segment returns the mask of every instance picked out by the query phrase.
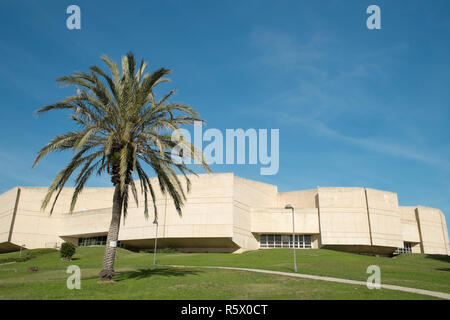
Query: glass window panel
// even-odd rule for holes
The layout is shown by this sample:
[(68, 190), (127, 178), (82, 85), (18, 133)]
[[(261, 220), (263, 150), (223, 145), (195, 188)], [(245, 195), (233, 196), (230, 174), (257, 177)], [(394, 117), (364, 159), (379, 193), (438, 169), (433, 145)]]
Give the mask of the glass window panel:
[(272, 235), (267, 235), (268, 243), (268, 247), (274, 247), (274, 236)]
[(402, 248), (398, 248), (396, 251), (396, 253), (412, 253), (412, 244), (409, 242), (404, 242), (404, 247)]
[(81, 246), (103, 245), (107, 244), (106, 243), (107, 236), (94, 236), (96, 237), (92, 237), (78, 238), (78, 245)]
[[(312, 248), (311, 241), (311, 235), (295, 235), (295, 238), (292, 234), (287, 235), (275, 234), (261, 234), (259, 238), (260, 247), (265, 248), (294, 248), (294, 244), (296, 248)], [(293, 239), (295, 239), (295, 244), (293, 240)]]
[(309, 235), (305, 235), (304, 238), (304, 246), (305, 248), (309, 248), (313, 247), (311, 245), (311, 236)]
[(289, 248), (290, 246), (289, 240), (290, 240), (289, 236), (285, 235), (283, 235), (282, 238), (282, 247)]

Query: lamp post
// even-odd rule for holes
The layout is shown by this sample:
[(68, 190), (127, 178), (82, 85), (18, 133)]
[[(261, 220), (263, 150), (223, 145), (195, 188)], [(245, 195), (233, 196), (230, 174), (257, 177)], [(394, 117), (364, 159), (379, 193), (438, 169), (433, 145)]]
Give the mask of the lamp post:
[(156, 255), (157, 245), (158, 229), (158, 223), (156, 219), (154, 220), (154, 224), (156, 224), (156, 228), (155, 243), (154, 250), (153, 265), (157, 264), (156, 263)]
[(292, 211), (292, 217), (293, 235), (293, 246), (294, 264), (294, 272), (297, 273), (296, 255), (295, 250), (296, 245), (295, 244), (295, 229), (294, 208), (292, 205), (288, 204), (285, 207), (285, 209), (291, 209)]
[(25, 247), (25, 244), (24, 244), (20, 246), (20, 250), (19, 257), (21, 258), (22, 249)]

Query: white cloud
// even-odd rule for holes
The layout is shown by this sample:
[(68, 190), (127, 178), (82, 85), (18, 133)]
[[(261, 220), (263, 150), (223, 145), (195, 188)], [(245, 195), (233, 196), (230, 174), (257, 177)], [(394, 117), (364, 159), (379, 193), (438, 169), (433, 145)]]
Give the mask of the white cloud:
[(408, 144), (383, 140), (379, 138), (365, 138), (346, 135), (339, 132), (331, 128), (321, 121), (316, 119), (307, 119), (294, 117), (288, 114), (284, 114), (281, 118), (283, 122), (295, 125), (299, 125), (315, 132), (316, 134), (350, 144), (351, 145), (364, 149), (382, 154), (414, 160), (441, 169), (450, 170), (450, 162), (440, 157), (432, 152), (420, 150)]

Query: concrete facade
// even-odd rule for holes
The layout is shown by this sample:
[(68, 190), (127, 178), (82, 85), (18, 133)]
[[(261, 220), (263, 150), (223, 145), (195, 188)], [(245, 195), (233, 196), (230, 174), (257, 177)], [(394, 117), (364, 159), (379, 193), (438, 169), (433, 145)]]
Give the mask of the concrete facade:
[[(276, 186), (238, 177), (230, 173), (217, 174), (203, 174), (191, 177), (192, 188), (184, 207), (182, 216), (178, 215), (169, 197), (156, 190), (156, 202), (158, 209), (158, 227), (153, 222), (153, 216), (146, 220), (143, 213), (143, 195), (138, 207), (134, 201), (129, 202), (128, 216), (121, 225), (119, 240), (123, 245), (138, 248), (153, 248), (156, 235), (158, 239), (158, 247), (174, 247), (181, 251), (232, 252), (236, 253), (259, 249), (261, 236), (281, 242), (281, 246), (293, 245), (295, 240), (289, 237), (292, 233), (292, 212), (283, 208), (290, 203), (295, 209), (295, 233), (306, 243), (305, 248), (318, 248), (323, 247), (356, 252), (390, 254), (407, 243), (413, 253), (440, 254), (449, 254), (447, 228), (444, 214), (440, 210), (421, 206), (413, 207), (399, 207), (396, 193), (366, 188), (323, 188), (279, 193)], [(16, 187), (0, 195), (0, 252), (16, 251), (21, 245), (30, 248), (58, 247), (64, 241), (78, 242), (79, 238), (107, 235), (111, 216), (113, 188), (86, 188), (79, 198), (74, 213), (69, 215), (68, 210), (73, 189), (65, 188), (59, 198), (52, 215), (39, 209), (48, 188)], [(159, 185), (154, 177), (153, 186)]]

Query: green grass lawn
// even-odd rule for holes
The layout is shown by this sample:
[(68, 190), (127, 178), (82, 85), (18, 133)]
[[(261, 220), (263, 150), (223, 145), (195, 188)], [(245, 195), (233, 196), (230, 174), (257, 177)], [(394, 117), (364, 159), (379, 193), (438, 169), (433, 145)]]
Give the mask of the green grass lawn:
[(0, 264), (12, 262), (20, 262), (29, 260), (36, 257), (37, 256), (48, 253), (52, 253), (56, 250), (50, 249), (35, 249), (33, 250), (26, 250), (8, 253), (4, 254), (0, 254)]
[[(433, 299), (430, 297), (383, 289), (379, 290), (370, 290), (364, 286), (360, 286), (238, 271), (197, 268), (171, 268), (164, 265), (172, 264), (247, 267), (292, 272), (292, 250), (280, 249), (248, 252), (240, 255), (207, 253), (203, 254), (157, 253), (157, 268), (152, 267), (153, 254), (133, 252), (119, 249), (114, 284), (97, 284), (104, 251), (103, 247), (77, 248), (77, 253), (72, 262), (61, 262), (59, 252), (37, 251), (30, 250), (24, 254), (34, 254), (29, 260), (0, 266), (0, 299)], [(450, 292), (449, 261), (436, 256), (414, 255), (402, 255), (393, 259), (372, 257), (325, 250), (299, 250), (297, 256), (299, 272), (320, 275), (324, 275), (365, 281), (368, 276), (365, 269), (372, 264), (380, 265), (382, 275), (382, 283), (388, 283), (445, 292)], [(67, 290), (66, 285), (66, 267), (72, 264), (77, 265), (81, 268), (82, 276), (81, 290)], [(29, 266), (38, 266), (40, 270), (34, 273), (26, 272)], [(14, 258), (19, 253), (11, 253), (7, 259)], [(7, 256), (0, 254), (0, 261)]]
[[(300, 273), (349, 279), (362, 281), (366, 281), (369, 275), (366, 271), (369, 265), (378, 265), (381, 270), (381, 277), (382, 283), (442, 292), (450, 293), (450, 257), (439, 255), (405, 254), (399, 255), (393, 258), (371, 256), (347, 253), (332, 250), (321, 249), (317, 250), (296, 250), (298, 271)], [(242, 254), (223, 254), (219, 253), (197, 254), (158, 254), (158, 263), (165, 264), (226, 266), (273, 270), (288, 272), (293, 272), (293, 254), (291, 249), (271, 249), (246, 252)]]

